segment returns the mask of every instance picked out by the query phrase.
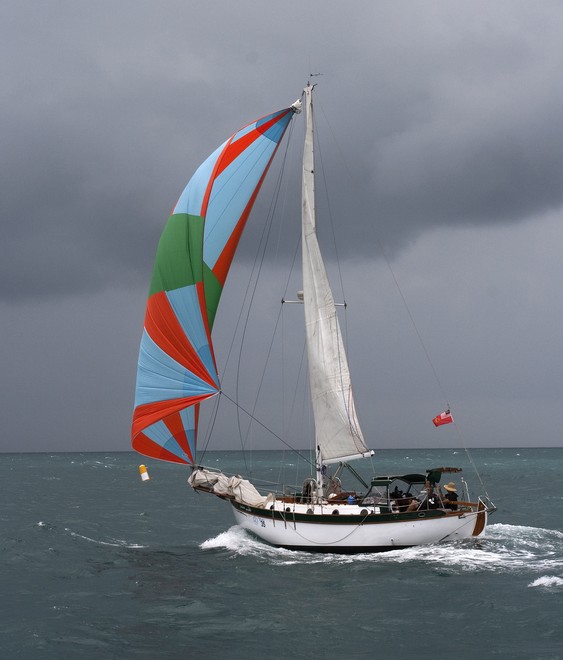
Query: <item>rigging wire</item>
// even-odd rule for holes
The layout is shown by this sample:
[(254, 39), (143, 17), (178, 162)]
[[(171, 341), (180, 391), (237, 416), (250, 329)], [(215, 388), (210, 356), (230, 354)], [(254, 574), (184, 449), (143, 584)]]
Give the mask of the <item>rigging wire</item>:
[[(245, 296), (247, 303), (247, 310), (243, 325), (237, 364), (236, 375), (236, 386), (235, 391), (238, 402), (239, 396), (242, 358), (244, 344), (250, 318), (250, 313), (256, 293), (261, 272), (264, 264), (267, 245), (271, 230), (273, 225), (273, 221), (280, 194), (290, 141), (289, 139), (295, 122), (292, 122), (290, 128), (290, 135), (287, 141), (281, 170), (276, 185), (274, 194), (263, 230), (260, 243), (258, 249)], [(238, 413), (239, 409), (237, 405), (237, 422), (241, 444), (241, 449), (244, 451), (250, 432), (250, 425), (244, 438), (242, 432), (240, 415)], [(265, 372), (263, 372), (253, 407), (253, 413), (255, 412)], [(251, 283), (253, 279), (254, 281), (249, 297), (247, 296), (251, 288)], [(268, 354), (269, 355), (275, 334), (274, 333)], [(276, 328), (279, 321), (279, 313), (276, 323)], [(252, 414), (251, 419), (255, 419)]]
[(213, 409), (210, 421), (207, 428), (206, 433), (205, 441), (201, 455), (200, 462), (202, 462), (206, 453), (212, 436), (215, 423), (217, 419), (220, 401), (222, 392), (220, 390), (217, 397), (211, 397), (216, 399), (214, 403)]
[[(339, 280), (345, 309), (347, 308), (345, 292), (340, 260), (338, 250), (338, 243), (336, 237), (334, 217), (333, 217), (331, 201), (329, 195), (329, 187), (327, 183), (326, 173), (323, 160), (320, 140), (318, 139), (319, 133), (318, 126), (316, 120), (316, 115), (313, 115), (314, 127), (314, 133), (317, 138), (316, 143), (316, 149), (319, 159), (323, 182), (323, 187), (326, 202), (330, 228), (331, 230)], [(326, 116), (323, 110), (323, 114), (326, 120)]]
[[(221, 392), (227, 399), (235, 404), (237, 412), (237, 425), (246, 471), (250, 472), (246, 456), (246, 452), (251, 426), (243, 433), (240, 411), (246, 413), (252, 421), (254, 421), (264, 428), (281, 441), (294, 452), (300, 455), (298, 451), (256, 418), (255, 413), (265, 376), (281, 314), (281, 306), (275, 325), (265, 364), (259, 383), (251, 414), (239, 404), (239, 397), (242, 368), (242, 355), (251, 312), (265, 258), (266, 251), (273, 225), (273, 220), (278, 204), (281, 192), (287, 158), (294, 126), (294, 122), (291, 122), (279, 176), (274, 188), (274, 193), (260, 239), (259, 244), (243, 298), (243, 302), (241, 306), (225, 362), (224, 372), (225, 372), (232, 356), (236, 339), (240, 327), (240, 346), (236, 368), (235, 401), (222, 390)], [(291, 271), (293, 271), (299, 245), (295, 249)], [(287, 290), (291, 275), (290, 271), (286, 285)]]
[[(442, 397), (446, 403), (448, 411), (452, 409), (447, 395), (425, 342), (419, 329), (406, 298), (400, 285), (397, 277), (392, 267), (379, 235), (376, 232), (375, 237), (377, 246), (384, 259), (386, 266), (390, 273), (395, 286), (399, 294), (411, 324), (417, 337)], [(317, 100), (317, 106), (319, 106), (332, 134), (346, 172), (349, 178), (352, 182), (357, 181), (348, 164), (336, 135), (330, 123), (322, 105)], [(454, 426), (460, 442), (471, 465), (483, 489), (486, 496), (490, 499), (485, 486), (479, 472), (466, 444), (465, 438), (456, 422), (454, 420)]]
[[(290, 123), (287, 143), (282, 162), (281, 173), (277, 181), (273, 200), (268, 211), (266, 223), (264, 224), (259, 244), (243, 298), (239, 313), (228, 351), (223, 370), (223, 373), (225, 373), (233, 351), (234, 345), (245, 307), (250, 295), (250, 305), (256, 288), (256, 284), (251, 295), (250, 293), (251, 285), (254, 277), (258, 278), (258, 276), (264, 260), (264, 251), (265, 251), (264, 238), (265, 234), (271, 230), (273, 211), (276, 205), (281, 186), (281, 178), (285, 169), (285, 165), (287, 158), (288, 148), (293, 130), (294, 122)], [(258, 267), (258, 273), (255, 277), (254, 273)], [(260, 265), (256, 265), (260, 257)], [(261, 250), (263, 244), (264, 246), (263, 250)]]
[(281, 437), (242, 406), (235, 400), (230, 397), (224, 392), (221, 394), (228, 400), (235, 405), (236, 409), (241, 411), (265, 430), (281, 442), (289, 449), (308, 463), (314, 466), (314, 463), (312, 462), (298, 450), (293, 447)]
[[(261, 246), (268, 244), (264, 237), (269, 232), (272, 224), (272, 208), (276, 204), (272, 204), (267, 216), (267, 221), (263, 227), (259, 245), (247, 284), (243, 299), (231, 338), (231, 342), (228, 349), (222, 372), (225, 374), (227, 370), (233, 350), (238, 331), (241, 324), (245, 307), (250, 296), (249, 309), (250, 308), (256, 287), (256, 282), (254, 287), (254, 291), (250, 293), (252, 283), (257, 264), (261, 251)], [(245, 467), (247, 473), (251, 472), (247, 463), (240, 418), (237, 413), (237, 423)], [(207, 433), (206, 448), (209, 443), (214, 425), (217, 417), (218, 405), (217, 405), (211, 426)], [(241, 350), (239, 353), (239, 357), (236, 375), (236, 395), (238, 399)], [(244, 336), (248, 319), (249, 310), (247, 312), (247, 317), (244, 325), (243, 336), (241, 340), (241, 347), (244, 340)], [(287, 151), (288, 139), (282, 163), (285, 164), (287, 156)], [(262, 257), (258, 269), (259, 273), (264, 259), (264, 251), (262, 251)], [(289, 136), (293, 130), (294, 122), (292, 121), (289, 127)], [(279, 194), (280, 179), (278, 181), (276, 194)], [(284, 168), (282, 165), (282, 173)], [(220, 393), (224, 393), (221, 389)]]
[[(438, 388), (447, 406), (447, 410), (451, 410), (451, 406), (446, 393), (424, 340), (412, 313), (410, 307), (401, 287), (382, 244), (378, 236), (376, 236), (376, 241), (379, 249), (384, 258), (387, 267), (402, 301), (414, 331), (417, 337), (428, 364), (432, 372)], [(487, 490), (467, 445), (465, 438), (454, 416), (454, 421), (453, 425), (457, 436), (486, 496), (490, 500)]]

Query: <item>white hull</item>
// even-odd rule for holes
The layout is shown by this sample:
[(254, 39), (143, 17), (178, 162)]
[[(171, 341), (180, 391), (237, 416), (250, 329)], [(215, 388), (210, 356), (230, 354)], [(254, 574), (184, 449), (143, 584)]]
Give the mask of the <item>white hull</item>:
[(312, 551), (343, 553), (350, 552), (371, 552), (464, 539), (482, 535), (487, 523), (487, 509), (483, 504), (478, 510), (450, 513), (437, 517), (432, 513), (401, 514), (392, 516), (364, 515), (360, 523), (343, 519), (336, 521), (330, 513), (322, 515), (306, 516), (309, 520), (296, 520), (305, 516), (288, 512), (283, 515), (283, 519), (259, 508), (249, 507), (232, 502), (235, 520), (245, 529), (274, 546)]

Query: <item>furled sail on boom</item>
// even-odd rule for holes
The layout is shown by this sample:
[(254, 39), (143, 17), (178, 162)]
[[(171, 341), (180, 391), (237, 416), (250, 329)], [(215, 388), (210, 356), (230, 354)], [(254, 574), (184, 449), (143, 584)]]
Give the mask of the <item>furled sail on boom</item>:
[(299, 105), (269, 115), (242, 128), (213, 152), (194, 174), (176, 204), (160, 238), (147, 305), (138, 363), (136, 391), (132, 428), (132, 443), (135, 450), (150, 457), (168, 461), (192, 464), (195, 458), (199, 404), (218, 393), (220, 386), (211, 339), (211, 332), (220, 297), (232, 259), (249, 214), (271, 161), (294, 112), (299, 110)]

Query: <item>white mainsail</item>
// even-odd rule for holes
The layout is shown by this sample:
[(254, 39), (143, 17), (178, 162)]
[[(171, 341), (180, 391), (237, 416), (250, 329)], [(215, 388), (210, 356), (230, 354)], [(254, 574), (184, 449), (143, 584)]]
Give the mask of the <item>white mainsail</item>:
[(310, 384), (317, 446), (320, 462), (324, 464), (368, 456), (372, 454), (366, 447), (356, 414), (352, 392), (350, 375), (334, 301), (316, 235), (313, 127), (312, 85), (308, 84), (305, 89), (307, 113), (307, 122), (303, 162), (302, 195), (302, 243), (304, 308)]

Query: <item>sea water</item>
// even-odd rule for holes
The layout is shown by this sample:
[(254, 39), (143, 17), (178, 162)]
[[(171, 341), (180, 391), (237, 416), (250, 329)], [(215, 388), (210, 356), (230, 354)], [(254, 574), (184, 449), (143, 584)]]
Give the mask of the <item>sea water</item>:
[[(234, 525), (230, 504), (209, 495), (195, 493), (186, 484), (187, 468), (143, 459), (134, 453), (74, 454), (0, 454), (1, 510), (0, 657), (5, 658), (347, 658), (449, 658), (563, 658), (563, 490), (560, 477), (563, 449), (484, 449), (471, 452), (489, 494), (497, 506), (484, 538), (375, 554), (344, 556), (314, 554), (271, 548)], [(303, 467), (289, 453), (257, 452), (250, 461), (238, 452), (207, 453), (205, 464), (231, 472), (294, 483), (301, 479)], [(406, 472), (459, 463), (470, 483), (475, 481), (465, 454), (438, 450), (378, 451), (375, 462), (377, 473)], [(140, 481), (138, 464), (146, 463), (151, 480)]]

